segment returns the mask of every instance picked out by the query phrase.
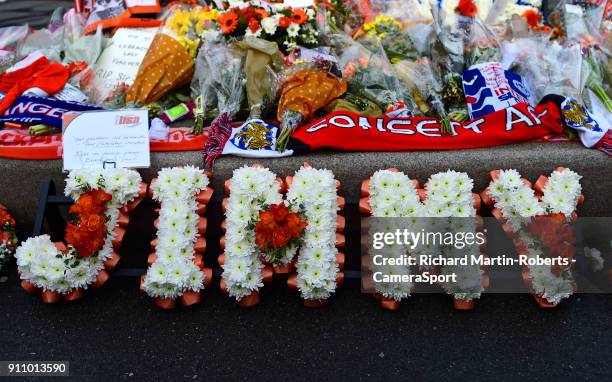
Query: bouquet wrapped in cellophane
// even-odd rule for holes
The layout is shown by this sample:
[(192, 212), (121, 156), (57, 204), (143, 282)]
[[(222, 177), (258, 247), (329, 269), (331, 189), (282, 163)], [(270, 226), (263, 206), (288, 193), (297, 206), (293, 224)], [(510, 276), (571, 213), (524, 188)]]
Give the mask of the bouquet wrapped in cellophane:
[(550, 41), (543, 39), (524, 38), (503, 43), (504, 67), (521, 75), (524, 79), (532, 93), (533, 101), (537, 102), (548, 94), (558, 94), (579, 99), (584, 85), (583, 76), (583, 65), (581, 49), (579, 45), (564, 46), (555, 41)]
[(416, 0), (391, 0), (373, 2), (372, 7), (376, 15), (368, 18), (372, 21), (367, 21), (355, 35), (355, 39), (363, 45), (369, 48), (375, 48), (378, 42), (382, 45), (389, 60), (393, 64), (401, 60), (418, 58), (426, 51), (427, 39), (432, 30), (432, 13), (429, 3)]
[(307, 62), (295, 64), (280, 74), (277, 86), (279, 98), (277, 116), (281, 124), (277, 141), (277, 151), (284, 152), (292, 132), (304, 122), (313, 117), (315, 112), (323, 108), (331, 102), (344, 94), (347, 89), (347, 81), (332, 72), (332, 65), (328, 62), (320, 61), (318, 62)]
[(612, 112), (612, 102), (610, 95), (612, 88), (609, 67), (612, 56), (609, 50), (609, 36), (606, 36), (605, 31), (600, 29), (605, 3), (595, 4), (572, 3), (568, 2), (559, 5), (556, 11), (556, 16), (564, 36), (564, 42), (566, 46), (578, 45), (582, 48), (583, 58), (582, 73), (584, 89), (582, 93), (583, 99), (592, 106), (589, 90), (596, 96), (608, 112)]
[(339, 65), (342, 69), (343, 76), (348, 82), (348, 89), (346, 101), (356, 104), (365, 103), (371, 105), (380, 111), (378, 115), (391, 111), (396, 116), (410, 116), (414, 105), (412, 98), (407, 90), (398, 79), (392, 65), (387, 58), (384, 47), (378, 42), (368, 48), (347, 36), (334, 35), (331, 39), (334, 52), (337, 56)]
[(136, 79), (126, 95), (127, 103), (146, 105), (158, 100), (172, 90), (177, 89), (190, 83), (194, 72), (194, 61), (200, 42), (200, 35), (203, 31), (211, 26), (211, 22), (217, 18), (219, 11), (198, 6), (192, 7), (182, 4), (171, 8), (165, 22), (153, 40), (140, 66)]
[(446, 111), (442, 97), (443, 85), (436, 74), (431, 60), (427, 57), (422, 57), (413, 61), (407, 60), (403, 60), (395, 64), (394, 67), (399, 79), (406, 85), (411, 93), (420, 114), (430, 116), (435, 116), (441, 119), (443, 124), (450, 123), (450, 117)]
[(366, 0), (325, 0), (319, 2), (319, 13), (324, 15), (323, 19), (318, 21), (325, 21), (319, 25), (319, 31), (325, 34), (345, 34), (349, 36), (353, 36), (360, 32), (364, 23), (372, 21), (375, 16), (375, 12), (371, 6), (370, 1)]
[(234, 44), (228, 44), (223, 38), (219, 32), (210, 30), (203, 35), (203, 43), (197, 58), (197, 71), (191, 88), (197, 92), (193, 94), (196, 99), (196, 104), (202, 104), (195, 110), (196, 118), (193, 132), (200, 134), (203, 128), (204, 115), (215, 109), (217, 116), (211, 124), (208, 138), (204, 151), (204, 160), (207, 166), (212, 167), (214, 159), (220, 155), (225, 141), (231, 132), (233, 117), (240, 111), (245, 91), (246, 77), (244, 69), (245, 53)]

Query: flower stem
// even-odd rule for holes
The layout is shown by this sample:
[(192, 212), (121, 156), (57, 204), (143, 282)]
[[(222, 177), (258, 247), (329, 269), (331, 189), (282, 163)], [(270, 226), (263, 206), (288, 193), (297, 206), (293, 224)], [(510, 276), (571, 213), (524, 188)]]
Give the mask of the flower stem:
[(599, 85), (597, 84), (593, 84), (590, 88), (592, 89), (597, 96), (602, 102), (608, 112), (612, 112), (612, 101), (608, 96), (604, 89)]

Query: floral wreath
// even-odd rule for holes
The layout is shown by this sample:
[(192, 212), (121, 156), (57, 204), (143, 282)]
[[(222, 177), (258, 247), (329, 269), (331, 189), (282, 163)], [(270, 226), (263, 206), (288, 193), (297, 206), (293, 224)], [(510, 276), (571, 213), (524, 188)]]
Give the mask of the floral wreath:
[[(463, 230), (474, 230), (483, 223), (477, 215), (480, 205), (480, 197), (472, 192), (473, 180), (465, 173), (450, 171), (435, 174), (430, 177), (424, 188), (419, 188), (419, 182), (411, 179), (396, 168), (376, 171), (371, 178), (362, 182), (360, 206), (360, 212), (375, 217), (428, 218), (440, 218), (475, 217), (460, 227), (454, 227), (457, 223), (451, 219), (440, 228), (441, 220), (430, 221), (436, 225), (436, 229), (449, 230), (459, 228)], [(465, 310), (474, 309), (474, 299), (479, 298), (482, 292), (488, 285), (488, 277), (480, 266), (442, 266), (427, 270), (440, 274), (458, 274), (457, 281), (439, 285), (452, 297), (456, 309)], [(398, 282), (381, 282), (373, 285), (376, 298), (380, 300), (383, 308), (391, 310), (399, 309), (401, 300), (408, 297), (414, 285), (410, 283)], [(453, 256), (452, 251), (429, 246), (425, 248), (416, 247), (412, 254)], [(376, 266), (370, 263), (370, 269), (387, 273), (410, 274), (410, 267), (393, 267), (385, 272), (385, 266)], [(384, 246), (384, 257), (398, 257), (405, 254), (406, 248), (399, 246)], [(371, 230), (390, 232), (393, 224), (382, 221), (375, 221)], [(480, 251), (479, 247), (471, 246), (467, 248), (477, 256)], [(413, 219), (414, 226), (423, 227), (423, 219)], [(369, 282), (370, 278), (364, 277), (364, 282)]]
[[(258, 165), (236, 169), (230, 181), (226, 182), (226, 191), (230, 196), (223, 201), (227, 221), (222, 225), (226, 231), (221, 243), (225, 253), (218, 258), (224, 269), (220, 287), (245, 307), (259, 303), (259, 288), (272, 279), (273, 273), (282, 274), (291, 273), (288, 280), (289, 287), (300, 291), (306, 307), (321, 307), (343, 281), (344, 255), (336, 249), (344, 245), (344, 236), (340, 233), (344, 227), (344, 219), (336, 214), (344, 206), (344, 200), (336, 195), (338, 184), (331, 171), (315, 169), (306, 164), (293, 176), (286, 179), (289, 186), (285, 202), (282, 194), (287, 184), (269, 170)], [(278, 245), (274, 245), (274, 240), (279, 241)]]
[[(581, 176), (569, 169), (559, 167), (548, 177), (540, 176), (534, 186), (515, 170), (498, 170), (490, 172), (491, 184), (480, 194), (484, 203), (494, 207), (492, 214), (499, 220), (507, 234), (513, 238), (518, 254), (530, 257), (540, 257), (544, 255), (544, 250), (551, 255), (572, 258), (575, 251), (573, 232), (565, 223), (569, 220), (574, 220), (578, 217), (575, 211), (584, 201), (580, 182)], [(522, 274), (525, 284), (531, 291), (539, 306), (545, 308), (554, 307), (574, 293), (576, 286), (569, 266), (565, 267), (546, 265), (525, 265)]]
[(212, 281), (212, 269), (204, 267), (203, 255), (206, 248), (205, 234), (207, 221), (203, 216), (213, 191), (209, 186), (209, 178), (201, 169), (191, 166), (186, 167), (164, 168), (158, 173), (158, 177), (152, 181), (149, 193), (160, 204), (159, 217), (154, 224), (158, 228), (157, 237), (151, 244), (155, 251), (148, 258), (149, 268), (146, 274), (141, 277), (141, 290), (155, 299), (156, 306), (165, 309), (175, 308), (177, 298), (184, 307), (201, 302), (201, 290), (209, 286)]
[(67, 225), (65, 239), (67, 245), (62, 242), (53, 243), (49, 235), (44, 235), (28, 238), (16, 251), (18, 270), (22, 280), (21, 285), (28, 293), (41, 293), (42, 300), (47, 303), (56, 303), (63, 297), (67, 302), (81, 298), (85, 289), (90, 286), (96, 288), (103, 286), (109, 277), (108, 271), (114, 269), (121, 257), (115, 251), (120, 247), (129, 219), (129, 213), (140, 203), (146, 192), (146, 185), (142, 182), (138, 172), (126, 169), (84, 169), (70, 172), (66, 181), (65, 195), (76, 201), (70, 208), (70, 212), (76, 214), (75, 220)]
[(9, 261), (15, 252), (18, 241), (15, 231), (15, 221), (4, 205), (0, 204), (0, 273), (3, 268)]

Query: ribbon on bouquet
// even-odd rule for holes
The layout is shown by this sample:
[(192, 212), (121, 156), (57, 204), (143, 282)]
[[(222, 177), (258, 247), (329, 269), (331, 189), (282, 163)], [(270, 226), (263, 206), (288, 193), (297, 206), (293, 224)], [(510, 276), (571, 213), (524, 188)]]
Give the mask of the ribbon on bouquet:
[(368, 117), (346, 111), (338, 111), (317, 120), (297, 130), (291, 137), (288, 147), (298, 154), (326, 148), (348, 151), (401, 151), (424, 150), (450, 150), (487, 147), (522, 142), (540, 138), (553, 133), (561, 133), (564, 128), (561, 111), (559, 105), (565, 98), (557, 96), (547, 96), (535, 108), (523, 102), (463, 123), (451, 121), (452, 135), (442, 135), (440, 119), (425, 117), (391, 118), (385, 116), (377, 117)]

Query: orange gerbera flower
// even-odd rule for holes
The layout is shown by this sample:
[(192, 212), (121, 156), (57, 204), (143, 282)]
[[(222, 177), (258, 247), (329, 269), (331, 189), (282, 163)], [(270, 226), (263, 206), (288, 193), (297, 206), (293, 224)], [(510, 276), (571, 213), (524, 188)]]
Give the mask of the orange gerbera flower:
[(229, 34), (235, 31), (238, 25), (239, 21), (238, 16), (233, 12), (228, 12), (220, 14), (217, 20), (219, 22), (222, 33)]
[(308, 17), (304, 11), (300, 9), (296, 9), (298, 10), (294, 10), (290, 17), (292, 22), (296, 24), (301, 25), (308, 21)]

